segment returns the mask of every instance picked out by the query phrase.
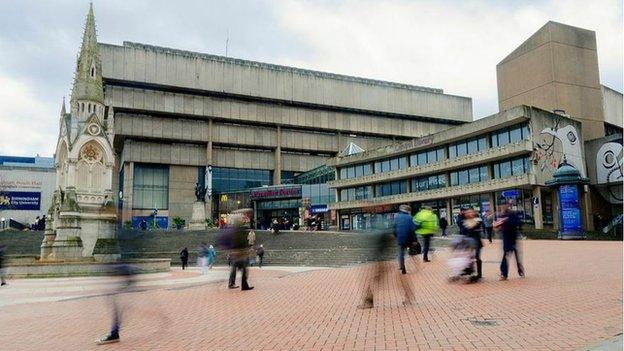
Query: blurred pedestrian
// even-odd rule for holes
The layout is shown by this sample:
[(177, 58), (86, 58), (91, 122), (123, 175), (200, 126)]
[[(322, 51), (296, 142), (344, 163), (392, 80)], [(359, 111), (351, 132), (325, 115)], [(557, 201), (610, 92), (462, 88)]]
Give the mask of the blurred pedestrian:
[(500, 267), (501, 275), (501, 280), (508, 280), (508, 263), (507, 259), (510, 254), (515, 254), (518, 273), (519, 277), (524, 277), (525, 275), (524, 269), (521, 260), (517, 244), (517, 239), (521, 222), (517, 214), (511, 210), (509, 203), (505, 202), (500, 207), (499, 219), (494, 222), (494, 228), (499, 231), (503, 241), (503, 256)]
[(240, 270), (242, 275), (241, 280), (241, 290), (244, 291), (253, 289), (254, 287), (249, 286), (247, 278), (248, 273), (249, 255), (249, 248), (247, 238), (247, 228), (245, 228), (242, 215), (236, 214), (230, 217), (229, 225), (225, 228), (224, 228), (220, 234), (219, 240), (224, 249), (230, 250), (231, 264), (228, 288), (232, 289), (239, 288), (235, 284), (237, 270)]
[(459, 230), (459, 234), (462, 235), (466, 235), (465, 230), (465, 228), (462, 223), (465, 218), (465, 213), (467, 210), (467, 208), (465, 207), (461, 207), (460, 210), (459, 214), (457, 215), (456, 222), (457, 225)]
[(272, 229), (274, 234), (277, 235), (279, 234), (279, 224), (277, 220), (278, 219), (274, 219), (272, 225)]
[(493, 232), (493, 228), (494, 216), (492, 212), (488, 208), (483, 215), (483, 227), (489, 243), (492, 243)]
[(212, 269), (216, 259), (217, 254), (216, 250), (213, 245), (210, 245), (207, 250), (206, 257), (207, 257), (207, 261), (208, 269)]
[(430, 246), (430, 242), (432, 237), (438, 230), (438, 220), (437, 215), (433, 212), (431, 207), (427, 206), (422, 206), (418, 213), (414, 216), (413, 220), (416, 226), (416, 233), (420, 235), (423, 239), (423, 262), (430, 262), (428, 255), (429, 250)]
[(203, 242), (199, 245), (198, 252), (198, 264), (201, 268), (201, 274), (206, 274), (207, 272), (208, 259), (207, 254), (208, 256), (208, 250), (205, 243)]
[[(371, 241), (372, 255), (373, 265), (365, 268), (368, 275), (364, 280), (363, 293), (362, 292), (361, 302), (357, 307), (360, 309), (369, 309), (374, 307), (374, 299), (373, 288), (379, 288), (380, 283), (387, 281), (386, 276), (388, 272), (389, 263), (386, 262), (386, 257), (390, 253), (395, 240), (392, 236), (398, 237), (395, 222), (395, 229), (388, 229), (381, 221), (375, 224), (375, 228), (372, 231), (364, 233), (362, 239), (366, 238)], [(403, 264), (402, 274), (400, 276), (399, 281), (402, 292), (404, 306), (411, 305), (414, 297), (410, 284), (405, 273), (405, 268)], [(414, 226), (411, 216), (409, 214), (409, 206), (401, 205), (404, 215), (401, 215), (401, 225), (407, 227)], [(410, 233), (415, 240), (414, 230), (406, 227), (406, 232), (401, 234), (406, 234)], [(399, 244), (399, 250), (405, 250)], [(412, 239), (406, 239), (405, 242), (409, 242)], [(408, 221), (403, 218), (407, 217)]]
[(477, 212), (472, 209), (468, 209), (464, 211), (464, 218), (461, 223), (464, 228), (464, 235), (472, 239), (474, 246), (475, 251), (474, 254), (474, 258), (476, 262), (476, 275), (474, 275), (470, 278), (470, 282), (475, 282), (479, 281), (482, 277), (482, 261), (480, 255), (481, 249), (483, 246), (481, 239), (481, 231), (482, 221)]
[(394, 218), (394, 236), (396, 237), (398, 248), (398, 257), (399, 267), (402, 274), (406, 274), (405, 261), (405, 250), (410, 247), (412, 243), (416, 240), (415, 233), (416, 227), (410, 214), (411, 208), (409, 205), (404, 204), (400, 206), (399, 211)]
[(256, 239), (256, 235), (253, 229), (251, 229), (248, 234), (247, 239), (249, 247), (250, 246), (254, 246), (255, 244)]
[(4, 245), (0, 245), (0, 286), (3, 286), (7, 284), (5, 278), (5, 271), (3, 263), (4, 254), (6, 250), (6, 246)]
[(182, 265), (182, 269), (185, 270), (185, 269), (188, 265), (188, 259), (189, 255), (188, 250), (186, 247), (180, 252), (180, 258)]
[(256, 249), (256, 253), (259, 259), (259, 268), (261, 268), (263, 263), (263, 257), (265, 252), (263, 246), (263, 244), (260, 244), (258, 248)]
[(448, 222), (446, 218), (443, 216), (442, 216), (439, 221), (439, 225), (441, 230), (442, 230), (442, 236), (447, 236), (447, 235), (446, 231), (448, 226)]
[(123, 264), (117, 264), (114, 269), (114, 274), (121, 278), (115, 292), (111, 296), (111, 301), (113, 312), (112, 326), (109, 333), (98, 340), (95, 342), (100, 345), (119, 342), (120, 340), (120, 333), (119, 335), (122, 319), (123, 309), (119, 300), (119, 295), (131, 291), (132, 288), (135, 282), (134, 277), (134, 267), (121, 263)]

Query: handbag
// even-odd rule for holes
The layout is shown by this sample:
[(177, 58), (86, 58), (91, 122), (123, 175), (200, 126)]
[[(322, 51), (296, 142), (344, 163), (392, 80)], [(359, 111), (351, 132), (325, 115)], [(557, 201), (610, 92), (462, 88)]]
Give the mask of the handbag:
[(414, 240), (408, 249), (408, 255), (413, 256), (418, 255), (422, 253), (422, 248), (418, 240)]

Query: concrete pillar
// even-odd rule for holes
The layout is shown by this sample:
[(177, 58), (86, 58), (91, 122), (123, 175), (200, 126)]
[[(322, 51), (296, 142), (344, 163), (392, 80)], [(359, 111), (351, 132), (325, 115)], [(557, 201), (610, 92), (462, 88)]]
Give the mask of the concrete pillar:
[(536, 198), (538, 203), (537, 207), (532, 203), (534, 222), (535, 222), (535, 229), (542, 229), (544, 228), (543, 223), (542, 200), (541, 195), (541, 187), (539, 186), (534, 186), (533, 189), (532, 200)]
[(581, 208), (583, 221), (584, 225), (584, 229), (587, 231), (594, 231), (595, 227), (593, 219), (592, 206), (592, 202), (589, 190), (588, 185), (580, 186), (580, 190), (583, 194), (581, 201)]
[(554, 188), (552, 192), (553, 214), (553, 229), (558, 230), (559, 230), (560, 226), (560, 208), (558, 191)]
[(126, 162), (119, 167), (124, 167), (123, 192), (123, 197), (122, 220), (122, 224), (127, 221), (132, 221), (132, 213), (133, 191), (133, 180), (134, 166), (134, 162)]
[(277, 185), (281, 183), (281, 168), (282, 170), (281, 163), (281, 127), (277, 126), (276, 140), (275, 159), (274, 163), (273, 184)]
[(453, 224), (454, 224), (452, 219), (453, 215), (452, 216), (451, 200), (450, 198), (446, 198), (445, 201), (447, 216), (447, 218), (446, 218), (449, 225), (449, 226)]
[[(211, 169), (213, 166), (213, 158), (212, 156), (213, 152), (212, 137), (213, 125), (213, 121), (211, 118), (208, 122), (208, 139), (206, 147), (207, 163), (206, 163)], [(210, 196), (206, 196), (205, 203), (205, 212), (207, 217), (214, 220), (213, 209), (213, 195)], [(212, 184), (206, 184), (206, 188), (212, 188)], [(212, 178), (207, 176), (208, 181), (211, 181)], [(206, 171), (208, 172), (208, 168)]]

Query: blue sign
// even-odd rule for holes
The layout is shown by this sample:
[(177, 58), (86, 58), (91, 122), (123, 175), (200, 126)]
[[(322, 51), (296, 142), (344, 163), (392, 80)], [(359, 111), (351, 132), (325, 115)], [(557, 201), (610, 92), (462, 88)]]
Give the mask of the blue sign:
[(520, 194), (518, 190), (516, 189), (511, 189), (513, 190), (508, 190), (502, 191), (502, 197), (509, 198), (516, 198), (520, 196)]
[(0, 195), (0, 209), (5, 210), (40, 210), (41, 204), (41, 192), (2, 192)]
[(313, 214), (317, 214), (324, 213), (328, 211), (328, 206), (326, 205), (312, 205), (310, 208), (310, 212)]
[[(137, 229), (141, 229), (141, 221), (145, 221), (147, 229), (151, 229), (154, 228), (154, 216), (132, 216), (132, 227)], [(168, 229), (168, 217), (164, 216), (157, 216), (155, 217), (157, 229)]]
[(577, 234), (582, 232), (581, 219), (581, 213), (579, 203), (579, 193), (577, 185), (562, 185), (559, 189), (561, 220), (562, 223), (561, 228), (562, 235), (571, 234)]

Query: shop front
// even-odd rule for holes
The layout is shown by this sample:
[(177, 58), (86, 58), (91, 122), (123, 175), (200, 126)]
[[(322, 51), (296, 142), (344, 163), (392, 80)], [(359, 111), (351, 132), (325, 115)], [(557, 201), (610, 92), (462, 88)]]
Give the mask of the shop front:
[(256, 229), (269, 229), (275, 221), (283, 229), (290, 229), (299, 225), (300, 215), (300, 209), (302, 206), (302, 190), (301, 185), (281, 185), (279, 186), (269, 186), (258, 188), (254, 188), (250, 190), (250, 198), (253, 203), (255, 224)]

